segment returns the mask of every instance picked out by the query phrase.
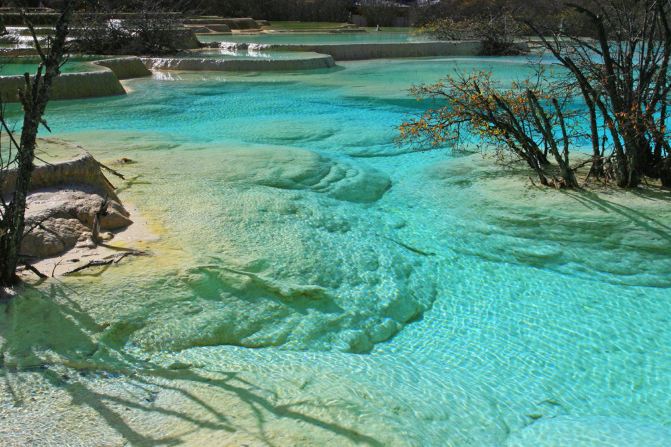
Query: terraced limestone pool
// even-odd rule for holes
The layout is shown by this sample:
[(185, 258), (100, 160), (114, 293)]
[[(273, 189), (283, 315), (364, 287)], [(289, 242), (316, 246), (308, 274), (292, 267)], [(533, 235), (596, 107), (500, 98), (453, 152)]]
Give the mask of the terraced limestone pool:
[[(0, 58), (0, 76), (18, 75), (22, 75), (27, 72), (32, 74), (36, 69), (39, 61), (33, 57), (16, 57), (12, 58)], [(62, 70), (63, 73), (68, 73), (92, 71), (99, 70), (99, 68), (88, 63), (96, 59), (86, 58), (73, 58), (63, 65)]]
[(290, 51), (278, 51), (261, 48), (254, 47), (240, 50), (234, 48), (228, 49), (225, 48), (196, 50), (182, 53), (178, 56), (188, 58), (221, 59), (254, 60), (285, 60), (306, 59), (320, 57), (317, 53), (312, 52)]
[[(162, 238), (148, 246), (155, 254), (109, 270), (104, 274), (46, 282), (4, 307), (0, 313), (0, 337), (4, 338), (5, 364), (100, 364), (103, 371), (133, 371), (93, 376), (89, 385), (62, 385), (88, 407), (72, 405), (72, 399), (35, 395), (49, 430), (44, 436), (55, 444), (117, 443), (122, 436), (134, 443), (171, 439), (193, 445), (547, 446), (665, 446), (671, 444), (671, 257), (670, 202), (666, 195), (564, 193), (533, 188), (479, 155), (457, 156), (446, 150), (419, 153), (396, 143), (396, 124), (427, 107), (406, 94), (411, 82), (432, 82), (454, 69), (492, 68), (499, 79), (509, 82), (529, 70), (523, 59), (441, 58), (340, 63), (336, 69), (295, 73), (165, 74), (126, 82), (131, 91), (126, 97), (50, 103), (48, 120), (56, 138), (85, 146), (103, 162), (126, 157), (137, 162), (121, 168), (133, 185), (122, 191), (122, 199), (140, 207)], [(16, 415), (10, 433), (17, 437), (36, 421)], [(76, 150), (51, 142), (49, 155), (60, 158)], [(50, 418), (48, 405), (56, 406), (74, 417)], [(162, 365), (161, 381), (149, 384)]]
[(209, 35), (205, 34), (198, 35), (198, 39), (203, 43), (216, 42), (248, 43), (263, 44), (281, 44), (304, 45), (371, 43), (392, 43), (423, 42), (431, 40), (425, 36), (413, 33), (405, 32), (386, 32), (382, 31), (378, 32), (374, 32), (356, 33), (285, 33), (251, 34), (226, 35), (216, 34)]

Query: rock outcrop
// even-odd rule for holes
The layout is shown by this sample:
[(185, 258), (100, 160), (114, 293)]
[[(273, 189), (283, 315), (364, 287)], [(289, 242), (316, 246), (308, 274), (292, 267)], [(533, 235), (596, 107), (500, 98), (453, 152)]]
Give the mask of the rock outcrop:
[[(99, 66), (99, 71), (82, 72), (74, 73), (64, 73), (54, 79), (51, 95), (51, 99), (75, 99), (123, 95), (126, 93), (117, 76), (110, 70)], [(0, 76), (0, 95), (6, 102), (18, 102), (18, 90), (25, 87), (25, 83), (24, 76)]]
[(97, 65), (109, 68), (116, 76), (120, 80), (150, 76), (151, 76), (151, 72), (146, 67), (140, 58), (136, 57), (125, 57), (121, 58), (106, 59), (94, 62)]
[[(102, 172), (100, 163), (89, 154), (85, 153), (75, 159), (58, 163), (39, 166), (36, 167), (32, 175), (31, 182), (31, 187), (33, 191), (45, 188), (52, 188), (67, 185), (79, 184), (88, 186), (100, 194), (106, 195), (112, 199), (118, 201), (114, 187), (104, 175)], [(6, 195), (15, 189), (16, 171), (11, 171), (6, 175), (4, 183), (0, 184), (0, 193)]]
[[(28, 197), (26, 216), (26, 225), (27, 231), (22, 242), (21, 251), (22, 255), (34, 258), (45, 258), (59, 255), (76, 247), (91, 248), (95, 246), (91, 240), (93, 226), (96, 213), (100, 210), (104, 198), (100, 193), (89, 186), (81, 185), (75, 185), (62, 189), (50, 188), (32, 192)], [(107, 210), (100, 220), (100, 231), (107, 231), (119, 230), (132, 224), (129, 214), (117, 200), (109, 200)], [(111, 238), (110, 234), (102, 237)]]
[[(103, 201), (107, 200), (106, 212), (99, 218), (99, 228), (100, 232), (119, 230), (132, 224), (129, 214), (121, 204), (112, 185), (103, 174), (100, 164), (89, 154), (84, 154), (76, 159), (60, 163), (36, 167), (31, 180), (32, 189), (27, 199), (26, 222), (26, 232), (21, 249), (22, 255), (33, 258), (45, 258), (59, 255), (76, 247), (86, 247), (94, 245), (91, 238), (96, 214), (100, 211)], [(0, 188), (0, 193), (6, 196), (15, 188), (16, 172), (9, 172)], [(110, 234), (102, 236), (111, 238)]]

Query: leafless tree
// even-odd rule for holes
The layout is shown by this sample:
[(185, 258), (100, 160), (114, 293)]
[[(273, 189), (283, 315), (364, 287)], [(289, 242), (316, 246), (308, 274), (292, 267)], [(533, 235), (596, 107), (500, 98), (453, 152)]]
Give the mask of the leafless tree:
[(133, 0), (113, 3), (98, 0), (89, 2), (84, 10), (77, 14), (73, 28), (73, 43), (77, 50), (84, 53), (99, 54), (136, 54), (153, 55), (168, 54), (177, 52), (186, 31), (183, 27), (182, 14), (171, 11), (173, 7), (177, 8), (177, 2), (168, 2), (161, 0)]
[[(524, 22), (561, 67), (540, 88), (521, 83), (508, 89), (489, 83), (486, 77), (456, 79), (452, 77), (441, 83), (416, 89), (417, 96), (433, 98), (443, 102), (441, 107), (430, 110), (422, 117), (401, 125), (402, 134), (408, 138), (427, 137), (435, 141), (462, 140), (465, 133), (460, 131), (464, 126), (525, 160), (537, 173), (542, 183), (555, 183), (543, 180), (548, 169), (536, 154), (536, 148), (545, 147), (552, 155), (561, 173), (561, 186), (576, 186), (575, 171), (568, 163), (571, 146), (576, 140), (588, 138), (592, 149), (590, 176), (614, 181), (619, 187), (637, 187), (645, 176), (660, 180), (663, 186), (671, 186), (671, 147), (669, 143), (669, 99), (671, 92), (669, 77), (669, 64), (671, 60), (671, 0), (585, 0), (580, 4), (570, 3), (566, 5), (591, 23), (593, 36), (579, 35), (561, 28), (549, 28), (531, 20)], [(564, 107), (570, 103), (579, 103), (583, 113)]]
[[(667, 128), (669, 95), (671, 91), (669, 79), (669, 63), (671, 59), (671, 2), (667, 0), (609, 0), (605, 1), (587, 1), (584, 5), (569, 3), (575, 10), (588, 18), (595, 32), (595, 39), (586, 39), (560, 30), (552, 33), (532, 22), (526, 22), (562, 66), (566, 68), (579, 88), (589, 113), (594, 161), (593, 174), (606, 175), (610, 165), (618, 185), (624, 187), (636, 187), (645, 175), (661, 179), (666, 186), (671, 186), (671, 150)], [(599, 140), (604, 130), (610, 138)]]
[(14, 171), (11, 197), (0, 197), (0, 287), (8, 287), (16, 282), (16, 269), (21, 261), (20, 249), (25, 230), (25, 220), (26, 202), (30, 187), (31, 178), (34, 168), (36, 141), (40, 126), (49, 129), (44, 117), (54, 79), (59, 75), (66, 56), (66, 41), (69, 31), (69, 24), (74, 10), (74, 0), (63, 0), (61, 9), (54, 36), (48, 43), (48, 49), (42, 46), (31, 24), (27, 23), (32, 33), (35, 48), (41, 59), (35, 75), (25, 74), (25, 83), (19, 94), (23, 112), (23, 120), (19, 136), (5, 118), (4, 107), (0, 112), (0, 141), (3, 147), (0, 148), (0, 186), (7, 181), (10, 170)]

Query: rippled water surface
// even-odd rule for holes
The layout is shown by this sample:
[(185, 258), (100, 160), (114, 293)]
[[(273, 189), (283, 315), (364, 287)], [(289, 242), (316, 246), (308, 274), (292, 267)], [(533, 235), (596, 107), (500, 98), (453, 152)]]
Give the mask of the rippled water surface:
[[(133, 92), (125, 97), (49, 104), (49, 121), (55, 136), (82, 145), (104, 161), (126, 156), (138, 162), (121, 168), (134, 183), (121, 197), (137, 205), (162, 232), (152, 260), (137, 260), (97, 277), (67, 280), (80, 309), (97, 322), (107, 343), (152, 359), (178, 358), (217, 372), (233, 365), (253, 365), (269, 377), (310, 377), (316, 384), (301, 387), (307, 413), (332, 406), (357, 421), (360, 431), (383, 445), (528, 446), (551, 445), (669, 445), (671, 418), (671, 204), (665, 195), (566, 193), (534, 189), (477, 156), (455, 156), (448, 151), (413, 152), (395, 142), (395, 125), (427, 106), (409, 97), (406, 89), (414, 82), (433, 82), (456, 67), (465, 70), (490, 68), (506, 83), (530, 70), (521, 59), (444, 59), (347, 62), (332, 70), (277, 74), (164, 74), (127, 83)], [(28, 314), (26, 324), (41, 320)]]

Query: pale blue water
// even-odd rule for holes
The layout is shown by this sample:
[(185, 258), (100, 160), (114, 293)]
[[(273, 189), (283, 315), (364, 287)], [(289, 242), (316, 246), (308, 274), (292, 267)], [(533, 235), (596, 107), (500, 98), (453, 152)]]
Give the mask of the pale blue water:
[(373, 31), (364, 33), (286, 33), (264, 34), (228, 35), (198, 35), (198, 39), (203, 43), (218, 42), (252, 43), (263, 44), (295, 44), (299, 45), (322, 44), (376, 43), (393, 43), (416, 42), (426, 41), (431, 40), (424, 36), (411, 33), (397, 32), (386, 32), (382, 31), (378, 32)]
[[(33, 74), (37, 68), (38, 62), (35, 58), (27, 57), (17, 57), (15, 58), (0, 58), (0, 76), (13, 75), (22, 75), (27, 72)], [(100, 69), (99, 67), (91, 66), (86, 61), (91, 59), (73, 58), (63, 65), (62, 70), (63, 73), (90, 71)]]
[[(312, 382), (295, 396), (306, 415), (333, 404), (344, 420), (355, 419), (359, 431), (386, 445), (444, 446), (553, 445), (642, 445), (666, 445), (671, 418), (671, 231), (669, 198), (567, 193), (539, 190), (509, 180), (510, 174), (490, 171), (491, 160), (451, 155), (449, 150), (418, 153), (396, 143), (396, 125), (425, 108), (405, 92), (412, 82), (432, 82), (456, 67), (465, 70), (489, 67), (506, 83), (529, 71), (522, 59), (442, 59), (347, 62), (334, 69), (309, 73), (168, 75), (129, 82), (134, 92), (125, 97), (51, 103), (48, 120), (56, 136), (84, 145), (103, 161), (128, 156), (139, 163), (120, 168), (130, 176), (140, 176), (123, 195), (165, 228), (155, 261), (138, 261), (94, 279), (68, 280), (65, 295), (100, 325), (108, 345), (159, 361), (187, 360), (209, 371), (254, 370), (262, 380), (306, 376)], [(69, 302), (52, 295), (49, 299), (68, 307)], [(62, 354), (75, 357), (80, 354), (62, 347)], [(630, 438), (615, 435), (623, 427)]]

